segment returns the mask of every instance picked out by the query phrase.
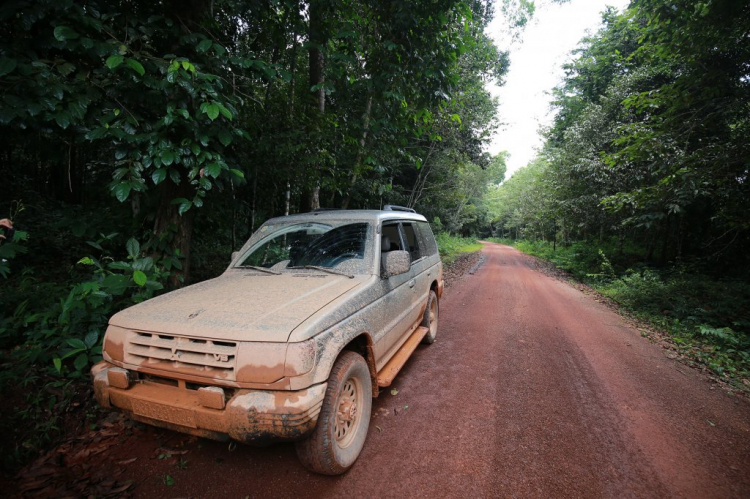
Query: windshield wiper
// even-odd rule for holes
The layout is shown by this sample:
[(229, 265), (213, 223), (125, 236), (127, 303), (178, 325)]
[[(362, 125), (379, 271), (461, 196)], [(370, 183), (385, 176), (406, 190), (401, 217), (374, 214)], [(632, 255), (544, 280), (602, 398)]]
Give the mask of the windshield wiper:
[(288, 267), (286, 268), (293, 269), (301, 269), (299, 268), (317, 270), (333, 274), (347, 277), (353, 279), (355, 276), (335, 269), (318, 266), (309, 265), (300, 266)]
[(279, 272), (262, 267), (257, 266), (245, 265), (241, 265), (243, 266), (239, 266), (239, 268), (247, 268), (275, 275), (281, 275), (281, 272)]

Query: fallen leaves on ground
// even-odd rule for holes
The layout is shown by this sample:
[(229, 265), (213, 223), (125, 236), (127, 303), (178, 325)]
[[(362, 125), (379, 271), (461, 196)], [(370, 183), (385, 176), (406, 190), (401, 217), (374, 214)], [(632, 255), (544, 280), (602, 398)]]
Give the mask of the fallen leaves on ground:
[(117, 479), (124, 471), (123, 466), (133, 462), (136, 458), (118, 461), (115, 465), (108, 467), (94, 466), (94, 462), (108, 450), (119, 443), (124, 427), (122, 415), (114, 413), (111, 419), (102, 423), (101, 427), (70, 438), (54, 449), (50, 451), (22, 470), (16, 477), (18, 485), (17, 493), (23, 497), (127, 497), (133, 486), (133, 481)]

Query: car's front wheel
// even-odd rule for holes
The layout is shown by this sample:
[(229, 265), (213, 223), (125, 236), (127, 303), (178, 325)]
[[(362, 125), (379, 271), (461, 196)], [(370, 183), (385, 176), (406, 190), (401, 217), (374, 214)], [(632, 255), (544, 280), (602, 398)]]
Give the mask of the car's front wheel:
[(297, 455), (304, 466), (310, 470), (321, 474), (334, 475), (342, 474), (352, 466), (361, 452), (367, 435), (371, 413), (372, 399), (372, 383), (368, 367), (362, 356), (354, 352), (346, 351), (336, 361), (329, 377), (327, 389), (316, 427), (310, 437), (296, 444)]

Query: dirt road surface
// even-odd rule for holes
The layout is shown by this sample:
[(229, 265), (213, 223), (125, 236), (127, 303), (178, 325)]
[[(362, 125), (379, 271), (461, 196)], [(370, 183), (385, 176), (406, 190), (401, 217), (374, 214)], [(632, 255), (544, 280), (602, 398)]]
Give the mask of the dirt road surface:
[[(239, 445), (231, 452), (227, 444), (195, 439), (167, 431), (149, 429), (122, 439), (119, 445), (98, 456), (101, 465), (119, 468), (119, 480), (134, 479), (133, 494), (138, 497), (546, 497), (668, 497), (709, 498), (750, 497), (750, 402), (728, 394), (694, 370), (668, 358), (662, 348), (649, 342), (608, 308), (565, 283), (536, 271), (530, 258), (506, 246), (486, 244), (484, 266), (448, 289), (442, 301), (438, 341), (432, 346), (421, 346), (395, 381), (396, 396), (387, 391), (375, 400), (367, 445), (354, 468), (342, 477), (323, 477), (306, 472), (297, 461), (292, 444), (259, 449)], [(188, 452), (165, 458), (159, 446)], [(178, 458), (188, 461), (178, 468)]]

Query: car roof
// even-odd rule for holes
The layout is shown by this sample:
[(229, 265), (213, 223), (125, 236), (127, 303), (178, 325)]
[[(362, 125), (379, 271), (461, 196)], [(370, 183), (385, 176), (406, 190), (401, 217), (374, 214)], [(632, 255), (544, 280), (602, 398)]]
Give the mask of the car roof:
[(278, 223), (320, 221), (324, 220), (333, 221), (352, 221), (371, 222), (378, 223), (384, 220), (410, 220), (427, 222), (426, 218), (419, 214), (405, 211), (395, 210), (323, 210), (273, 218), (265, 222), (267, 224)]

